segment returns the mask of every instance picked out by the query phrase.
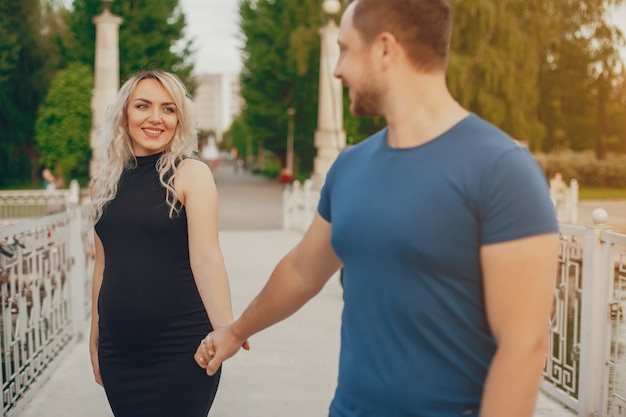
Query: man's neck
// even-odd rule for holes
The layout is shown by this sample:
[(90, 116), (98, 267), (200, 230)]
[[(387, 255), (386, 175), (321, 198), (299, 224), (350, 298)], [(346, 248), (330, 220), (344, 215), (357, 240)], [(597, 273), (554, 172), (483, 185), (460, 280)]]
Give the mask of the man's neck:
[(450, 129), (469, 113), (461, 107), (450, 94), (442, 77), (421, 75), (419, 80), (407, 84), (395, 83), (395, 91), (393, 87), (387, 98), (385, 117), (389, 128), (388, 139), (389, 146), (397, 148), (404, 148), (415, 147), (435, 139)]

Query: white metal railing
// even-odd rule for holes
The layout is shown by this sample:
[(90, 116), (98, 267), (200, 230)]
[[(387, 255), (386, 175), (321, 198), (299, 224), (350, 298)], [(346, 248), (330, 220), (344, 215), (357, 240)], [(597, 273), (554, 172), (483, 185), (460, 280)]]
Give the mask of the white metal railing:
[(623, 315), (624, 307), (626, 300), (626, 235), (606, 232), (602, 235), (603, 243), (607, 248), (614, 248), (610, 250), (606, 249), (609, 260), (609, 282), (614, 284), (609, 296), (610, 340), (608, 359), (608, 393), (607, 404), (609, 416), (615, 417), (626, 415), (626, 322)]
[(69, 189), (53, 190), (22, 190), (0, 191), (0, 226), (12, 224), (22, 220), (41, 217), (66, 211), (71, 206), (79, 203), (80, 193), (78, 182), (72, 179)]
[(551, 197), (557, 216), (557, 218), (560, 223), (573, 224), (577, 223), (578, 217), (579, 186), (576, 179), (572, 179), (568, 188), (563, 182), (563, 187), (551, 187), (550, 192)]
[(544, 371), (543, 391), (573, 410), (580, 417), (614, 417), (626, 415), (626, 404), (624, 398), (626, 391), (626, 333), (623, 311), (626, 300), (626, 235), (615, 233), (606, 225), (607, 215), (603, 209), (596, 209), (593, 213), (593, 226), (560, 225), (561, 234), (559, 260), (559, 270), (555, 292), (555, 305), (549, 328), (549, 352)]
[(82, 337), (90, 312), (90, 284), (93, 265), (93, 242), (86, 216), (87, 207), (72, 206), (69, 210), (37, 219), (32, 219), (0, 228), (0, 355), (2, 362), (0, 373), (2, 417), (16, 414), (53, 370), (58, 358), (72, 340)]
[(317, 206), (320, 196), (320, 191), (314, 186), (314, 182), (309, 179), (302, 184), (298, 181), (294, 181), (291, 186), (286, 188), (283, 192), (283, 229), (303, 232), (307, 229), (313, 218), (317, 210)]

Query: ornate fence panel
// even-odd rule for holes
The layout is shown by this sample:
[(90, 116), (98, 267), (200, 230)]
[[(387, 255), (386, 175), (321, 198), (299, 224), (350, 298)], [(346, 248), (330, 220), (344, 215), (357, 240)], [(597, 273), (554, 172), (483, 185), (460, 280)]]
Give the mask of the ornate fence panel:
[(626, 235), (614, 233), (605, 224), (607, 216), (605, 210), (596, 210), (593, 214), (594, 225), (585, 227), (560, 224), (561, 235), (559, 257), (559, 270), (555, 290), (555, 302), (549, 328), (549, 352), (544, 371), (543, 391), (573, 410), (581, 417), (626, 417), (626, 327), (623, 316), (624, 304), (626, 300)]
[(0, 229), (0, 319), (1, 325), (0, 344), (2, 397), (3, 415), (7, 415), (28, 395), (32, 388), (43, 380), (42, 376), (49, 366), (71, 339), (73, 334), (71, 314), (70, 279), (72, 260), (69, 254), (71, 213), (67, 212)]
[(608, 314), (611, 321), (611, 335), (610, 342), (608, 386), (608, 413), (609, 417), (626, 417), (626, 322), (624, 318), (624, 311), (626, 307), (626, 236), (609, 232), (605, 232), (602, 237), (607, 247), (608, 255), (611, 264), (610, 268), (611, 280), (614, 284), (609, 305)]
[(549, 349), (544, 374), (545, 381), (550, 383), (544, 385), (544, 389), (561, 402), (573, 409), (577, 409), (579, 393), (579, 365), (581, 341), (580, 325), (581, 309), (583, 248), (585, 229), (581, 227), (561, 225), (561, 235), (558, 262), (559, 266), (555, 289), (555, 298), (553, 312), (549, 327)]
[(93, 231), (93, 227), (89, 221), (90, 207), (91, 206), (87, 205), (80, 208), (79, 214), (81, 222), (80, 225), (80, 232), (81, 244), (79, 248), (80, 256), (83, 256), (82, 265), (79, 263), (77, 266), (77, 272), (79, 275), (75, 282), (82, 282), (82, 319), (86, 322), (91, 316), (92, 283), (92, 279), (95, 261), (95, 248)]

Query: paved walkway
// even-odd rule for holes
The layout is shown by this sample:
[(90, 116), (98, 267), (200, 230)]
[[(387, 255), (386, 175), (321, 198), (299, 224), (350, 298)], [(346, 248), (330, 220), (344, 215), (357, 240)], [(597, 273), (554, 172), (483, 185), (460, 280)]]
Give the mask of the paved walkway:
[[(291, 318), (255, 336), (250, 340), (252, 348), (251, 352), (242, 352), (226, 363), (220, 389), (209, 417), (271, 417), (282, 416), (315, 417), (327, 416), (327, 408), (335, 387), (338, 361), (340, 316), (342, 305), (342, 294), (338, 279), (334, 277), (319, 295)], [(220, 199), (220, 239), (231, 283), (235, 315), (239, 315), (264, 284), (275, 264), (300, 238), (300, 234), (281, 231), (281, 201), (282, 189), (280, 184), (242, 172), (235, 174), (230, 166), (221, 165), (215, 173)], [(62, 359), (56, 371), (34, 398), (17, 416), (22, 417), (112, 417), (104, 392), (93, 380), (89, 360), (87, 341), (83, 340), (74, 345)], [(573, 417), (574, 414), (540, 394), (535, 417)], [(616, 206), (616, 210), (626, 215), (626, 203)], [(588, 203), (589, 207), (596, 208), (594, 203)], [(585, 214), (581, 211), (580, 218), (584, 219)]]

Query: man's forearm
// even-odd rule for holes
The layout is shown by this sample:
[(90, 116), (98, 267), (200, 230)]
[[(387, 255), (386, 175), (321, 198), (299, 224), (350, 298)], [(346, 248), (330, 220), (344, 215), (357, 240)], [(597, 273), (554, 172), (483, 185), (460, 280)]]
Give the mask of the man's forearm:
[(489, 369), (482, 400), (480, 417), (533, 417), (542, 370), (545, 362), (546, 351), (544, 343), (522, 349), (518, 348), (512, 349), (499, 348)]
[(246, 340), (251, 336), (285, 319), (293, 314), (320, 291), (323, 286), (310, 285), (298, 270), (293, 261), (293, 252), (289, 252), (281, 261), (274, 270), (265, 286), (240, 317), (233, 323), (232, 330), (239, 339)]

